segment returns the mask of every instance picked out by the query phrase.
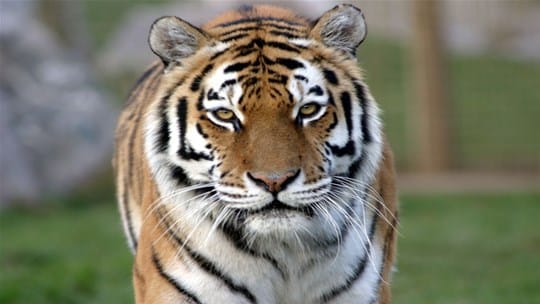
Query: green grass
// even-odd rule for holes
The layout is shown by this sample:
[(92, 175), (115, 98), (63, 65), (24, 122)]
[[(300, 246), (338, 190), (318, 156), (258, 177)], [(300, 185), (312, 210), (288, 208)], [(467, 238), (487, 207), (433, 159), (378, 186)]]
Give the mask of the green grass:
[(24, 209), (3, 211), (0, 216), (0, 303), (132, 303), (132, 291), (130, 283), (132, 258), (122, 234), (118, 215), (111, 197), (107, 197), (107, 203), (92, 201), (89, 197), (79, 196), (74, 199), (55, 204), (45, 209), (30, 210)]
[[(502, 195), (409, 195), (402, 198), (398, 267), (399, 271), (394, 276), (394, 303), (540, 303), (540, 291), (537, 287), (540, 270), (537, 265), (540, 254), (540, 236), (536, 219), (540, 213), (540, 194), (517, 193)], [(132, 258), (125, 243), (115, 205), (110, 197), (94, 202), (85, 196), (70, 201), (54, 204), (50, 208), (38, 210), (5, 210), (0, 215), (0, 303), (132, 303), (131, 270)]]
[(461, 303), (540, 303), (540, 291), (537, 286), (540, 273), (537, 260), (540, 255), (540, 237), (537, 217), (540, 213), (540, 195), (513, 194), (509, 195), (412, 196), (405, 197), (401, 209), (402, 213), (401, 234), (398, 258), (398, 271), (395, 275), (396, 303)]

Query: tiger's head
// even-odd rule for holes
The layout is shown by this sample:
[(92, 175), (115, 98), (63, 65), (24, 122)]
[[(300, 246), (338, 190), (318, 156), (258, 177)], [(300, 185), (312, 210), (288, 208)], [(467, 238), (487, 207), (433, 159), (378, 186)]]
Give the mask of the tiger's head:
[(322, 15), (317, 21), (311, 22), (288, 11), (273, 7), (257, 6), (226, 14), (200, 29), (176, 17), (163, 17), (155, 22), (150, 30), (149, 44), (166, 66), (159, 89), (159, 94), (146, 121), (145, 138), (145, 152), (160, 193), (184, 215), (210, 218), (217, 226), (257, 238), (291, 238), (305, 236), (318, 241), (339, 237), (331, 227), (345, 223), (352, 203), (372, 180), (380, 160), (383, 141), (377, 107), (364, 82), (356, 61), (356, 49), (365, 38), (366, 28), (362, 12), (352, 5), (340, 5)]

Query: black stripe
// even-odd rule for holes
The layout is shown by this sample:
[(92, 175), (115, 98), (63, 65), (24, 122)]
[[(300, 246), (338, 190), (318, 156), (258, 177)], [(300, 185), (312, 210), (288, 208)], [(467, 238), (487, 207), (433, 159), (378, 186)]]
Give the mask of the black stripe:
[(294, 75), (294, 78), (301, 81), (308, 82), (308, 80), (305, 76), (299, 75)]
[(367, 262), (367, 256), (370, 252), (368, 250), (364, 255), (360, 257), (352, 274), (348, 279), (347, 277), (345, 284), (333, 289), (329, 292), (326, 293), (321, 296), (321, 303), (325, 303), (330, 301), (342, 293), (350, 289), (354, 283), (361, 275), (365, 269)]
[(230, 50), (227, 48), (225, 49), (220, 51), (214, 54), (210, 57), (210, 61), (212, 61), (216, 59), (224, 54)]
[(175, 90), (185, 82), (185, 78), (181, 78), (175, 85), (168, 89), (167, 93), (165, 95), (161, 100), (158, 108), (158, 112), (160, 116), (160, 122), (161, 122), (158, 134), (158, 139), (156, 145), (158, 152), (164, 152), (167, 148), (168, 143), (170, 139), (169, 128), (169, 123), (167, 115), (167, 110), (170, 96), (172, 96)]
[(230, 36), (226, 38), (220, 39), (220, 41), (225, 43), (228, 42), (235, 40), (238, 40), (250, 36), (246, 33), (241, 33), (239, 34)]
[(333, 154), (339, 157), (346, 155), (354, 155), (355, 153), (355, 143), (351, 140), (349, 140), (346, 144), (345, 146), (341, 147), (327, 143), (327, 145), (331, 150)]
[(243, 34), (249, 34), (249, 31), (251, 31), (259, 29), (259, 27), (253, 26), (250, 26), (246, 27), (240, 27), (227, 31), (220, 33), (218, 37), (227, 39), (227, 36), (234, 34), (233, 37), (234, 35)]
[(325, 79), (330, 83), (334, 85), (338, 85), (339, 83), (338, 79), (334, 71), (328, 69), (324, 69), (323, 72)]
[(249, 55), (250, 55), (255, 52), (258, 52), (258, 49), (254, 48), (255, 47), (249, 48), (245, 47), (241, 47), (236, 49), (232, 52), (237, 52), (238, 50), (238, 54), (236, 54), (233, 58), (233, 60), (235, 60), (241, 57), (243, 57)]
[[(266, 22), (264, 23), (257, 24), (250, 26), (242, 26), (220, 33), (219, 36), (222, 40), (223, 38), (227, 39), (229, 35), (236, 35), (240, 33), (245, 34), (249, 34), (250, 31), (255, 31), (260, 29), (263, 27), (269, 27), (275, 29), (268, 31), (271, 33), (276, 32), (280, 34), (274, 34), (279, 36), (282, 32), (291, 35), (302, 33), (299, 29), (291, 27), (281, 25), (273, 23)], [(294, 36), (297, 37), (299, 36)]]
[(364, 143), (370, 143), (372, 140), (372, 136), (369, 130), (367, 119), (368, 119), (367, 112), (367, 103), (365, 95), (365, 91), (362, 85), (358, 84), (359, 83), (354, 83), (357, 98), (360, 103), (361, 109), (362, 107), (361, 124), (361, 128), (363, 136), (363, 139)]
[[(267, 75), (274, 75), (279, 74), (277, 75), (281, 74), (276, 71), (276, 70), (268, 68), (269, 67), (266, 67), (266, 71)], [(273, 61), (270, 63), (268, 64), (275, 64), (275, 62)]]
[(153, 263), (161, 277), (162, 277), (169, 283), (181, 294), (186, 297), (192, 302), (197, 304), (201, 304), (200, 300), (198, 299), (196, 295), (183, 286), (169, 274), (165, 270), (154, 248), (152, 246), (152, 259)]
[(208, 134), (205, 133), (202, 129), (201, 125), (198, 123), (196, 123), (196, 129), (201, 136), (206, 139), (209, 137)]
[(179, 185), (190, 185), (193, 183), (192, 182), (188, 177), (183, 168), (178, 166), (175, 166), (171, 168), (171, 178), (177, 181)]
[[(207, 93), (207, 99), (210, 100), (222, 100), (225, 98), (220, 97), (217, 91), (216, 93), (213, 89), (209, 89), (209, 90)], [(203, 106), (202, 101), (198, 103), (198, 109), (201, 110), (203, 109)]]
[(302, 26), (302, 24), (296, 23), (289, 20), (273, 17), (257, 17), (255, 18), (249, 18), (236, 20), (220, 24), (219, 24), (215, 27), (222, 27), (220, 28), (236, 25), (248, 23), (257, 23), (261, 25), (272, 26), (279, 26), (274, 24), (268, 23), (260, 23), (264, 21), (282, 22), (291, 26)]
[(186, 121), (187, 115), (187, 98), (185, 97), (181, 97), (178, 101), (177, 111), (179, 132), (180, 132), (180, 150), (181, 150), (185, 149), (183, 147), (185, 144), (186, 127), (187, 123)]
[(257, 77), (252, 77), (247, 79), (246, 79), (244, 83), (243, 84), (244, 87), (249, 86), (255, 85), (258, 81), (259, 83), (259, 78)]
[(267, 43), (266, 41), (266, 45), (270, 47), (279, 49), (295, 53), (300, 53), (300, 50), (288, 44), (280, 42), (274, 41), (268, 41)]
[(199, 90), (203, 77), (213, 68), (213, 64), (209, 64), (202, 70), (201, 74), (197, 75), (193, 80), (190, 87), (191, 91), (195, 92), (195, 91)]
[(162, 218), (163, 220), (162, 222), (168, 234), (174, 239), (178, 246), (188, 253), (191, 258), (199, 265), (199, 267), (208, 273), (216, 277), (224, 283), (232, 291), (241, 294), (252, 303), (258, 303), (255, 297), (245, 286), (236, 284), (231, 277), (227, 275), (215, 265), (212, 261), (193, 249), (182, 239), (176, 234), (175, 234), (171, 228), (170, 224), (166, 218)]
[(329, 92), (329, 94), (328, 103), (332, 105), (335, 105), (335, 102), (332, 92)]
[(269, 65), (274, 65), (275, 63), (275, 61), (264, 55), (262, 55), (259, 59), (260, 61), (261, 59), (263, 63)]
[[(204, 89), (200, 91), (199, 96), (197, 102), (197, 110), (202, 111), (204, 110), (204, 91), (205, 91)], [(204, 118), (204, 115), (203, 116)]]
[(239, 62), (228, 66), (224, 71), (225, 73), (238, 72), (243, 70), (252, 64), (251, 62)]
[(225, 87), (233, 85), (237, 83), (237, 80), (235, 79), (230, 79), (225, 81), (221, 84), (220, 89), (221, 90), (223, 90)]
[(166, 95), (161, 99), (158, 110), (159, 115), (160, 119), (160, 127), (158, 132), (157, 149), (158, 153), (166, 152), (170, 138), (169, 129), (169, 123), (167, 115), (168, 101), (171, 95)]
[(264, 47), (265, 43), (265, 41), (261, 38), (255, 38), (255, 40), (254, 38), (250, 44), (254, 44), (255, 45), (260, 49)]
[[(288, 39), (295, 39), (306, 38), (303, 36), (299, 36), (287, 31), (271, 30), (269, 33), (273, 35), (279, 36), (283, 36), (287, 38)], [(294, 45), (300, 48), (305, 48), (303, 47), (298, 45)]]
[[(315, 85), (308, 90), (307, 94), (311, 94), (312, 93), (316, 95), (317, 96), (322, 96), (324, 93), (321, 87), (317, 85)], [(296, 76), (295, 77), (296, 79)]]
[(268, 79), (269, 84), (270, 83), (287, 84), (288, 80), (288, 77), (285, 75), (277, 75), (273, 77)]
[(264, 39), (258, 38), (254, 38), (256, 39), (252, 39), (249, 43), (237, 46), (231, 51), (234, 52), (240, 51), (240, 53), (234, 58), (248, 54), (254, 51), (257, 51), (264, 47), (265, 43)]
[(288, 101), (290, 104), (294, 104), (295, 102), (295, 100), (293, 94), (288, 90), (286, 90), (288, 97)]
[(287, 58), (277, 58), (276, 61), (277, 64), (284, 66), (289, 69), (292, 70), (305, 67), (304, 64), (299, 61), (293, 59)]
[(363, 155), (362, 153), (361, 157), (352, 163), (349, 168), (347, 174), (348, 177), (355, 177), (357, 174), (363, 161)]
[(330, 124), (326, 130), (326, 132), (331, 132), (338, 124), (338, 120), (337, 115), (334, 111), (332, 114), (333, 120), (331, 124)]
[(284, 21), (288, 24), (278, 23), (269, 20), (262, 23), (261, 25), (267, 27), (272, 27), (278, 30), (290, 32), (301, 33), (303, 33), (304, 29), (303, 25), (286, 21)]
[(197, 161), (203, 159), (208, 160), (212, 160), (212, 156), (207, 155), (202, 153), (195, 152), (186, 142), (187, 115), (187, 101), (185, 97), (182, 97), (178, 102), (177, 110), (179, 131), (180, 133), (180, 146), (178, 152), (177, 152), (179, 156), (187, 160), (193, 160)]
[(342, 104), (344, 114), (346, 121), (347, 128), (349, 136), (349, 140), (351, 138), (352, 134), (353, 123), (352, 122), (351, 101), (350, 95), (349, 93), (345, 91), (340, 95), (340, 99)]
[(283, 96), (283, 95), (277, 88), (273, 87), (272, 86), (271, 91), (272, 93), (277, 95), (279, 96)]

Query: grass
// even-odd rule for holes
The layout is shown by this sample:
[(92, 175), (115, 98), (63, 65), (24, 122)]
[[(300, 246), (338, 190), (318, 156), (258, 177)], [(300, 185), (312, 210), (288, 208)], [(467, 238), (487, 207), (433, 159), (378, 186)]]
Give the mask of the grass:
[[(540, 212), (540, 194), (517, 193), (500, 195), (477, 194), (451, 195), (408, 195), (402, 198), (398, 272), (394, 276), (395, 303), (540, 303), (540, 291), (537, 287), (540, 270), (537, 265), (540, 248), (540, 236), (538, 232), (537, 217)], [(55, 204), (48, 208), (35, 210), (6, 210), (0, 214), (0, 303), (132, 303), (131, 270), (132, 258), (125, 243), (115, 205), (111, 198), (103, 197), (95, 203), (90, 197), (81, 196)]]
[(0, 216), (0, 303), (132, 303), (132, 293), (130, 282), (132, 258), (126, 247), (118, 216), (112, 198), (108, 198), (106, 203), (85, 203), (91, 200), (86, 197), (77, 197), (70, 200), (55, 204), (48, 208), (34, 210), (20, 209), (4, 211)]
[(402, 214), (401, 232), (403, 236), (400, 240), (398, 271), (395, 276), (396, 303), (523, 303), (540, 303), (540, 291), (537, 287), (540, 269), (536, 266), (540, 252), (540, 236), (537, 232), (537, 216), (540, 212), (540, 195), (516, 194), (502, 195), (417, 196), (405, 197), (401, 210)]

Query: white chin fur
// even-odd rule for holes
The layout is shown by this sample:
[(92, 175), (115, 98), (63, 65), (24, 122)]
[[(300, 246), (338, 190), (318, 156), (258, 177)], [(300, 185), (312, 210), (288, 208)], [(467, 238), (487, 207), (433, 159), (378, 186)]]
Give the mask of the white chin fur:
[(300, 234), (304, 234), (311, 221), (306, 215), (295, 211), (270, 211), (262, 214), (255, 214), (249, 216), (245, 223), (247, 230), (252, 233), (262, 237), (287, 237), (288, 235), (292, 236)]

